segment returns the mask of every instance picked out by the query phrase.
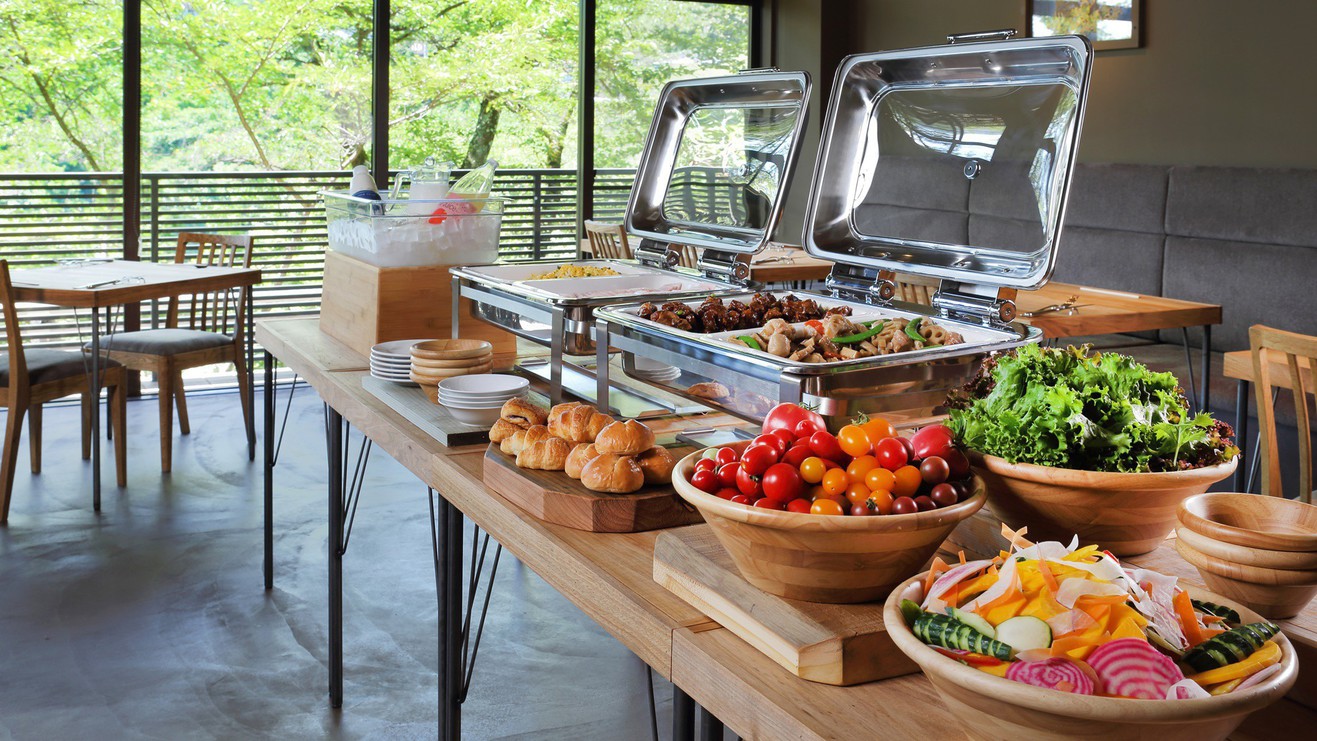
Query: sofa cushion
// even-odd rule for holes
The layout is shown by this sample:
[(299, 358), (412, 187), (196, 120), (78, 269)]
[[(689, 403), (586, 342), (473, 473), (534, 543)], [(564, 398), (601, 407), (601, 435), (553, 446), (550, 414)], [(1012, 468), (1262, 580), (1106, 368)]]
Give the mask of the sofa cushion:
[(1064, 224), (1067, 230), (1073, 227), (1086, 227), (1162, 234), (1164, 227), (1168, 175), (1167, 168), (1162, 166), (1112, 164), (1079, 164), (1074, 168)]
[[(1317, 170), (1205, 167), (1185, 167), (1171, 168), (1166, 208), (1166, 234), (1171, 235), (1234, 241), (1317, 247)], [(1317, 258), (1315, 252), (1308, 259)]]
[(1053, 280), (1089, 286), (1127, 291), (1149, 295), (1161, 295), (1163, 268), (1163, 236), (1158, 234), (1074, 226), (1066, 226), (1061, 233)]

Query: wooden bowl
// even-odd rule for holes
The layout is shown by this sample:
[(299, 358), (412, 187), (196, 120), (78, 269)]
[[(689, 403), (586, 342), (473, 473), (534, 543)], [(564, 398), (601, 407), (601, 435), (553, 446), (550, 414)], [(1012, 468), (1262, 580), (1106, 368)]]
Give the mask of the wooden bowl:
[(443, 369), (431, 369), (419, 368), (413, 365), (409, 375), (413, 381), (419, 383), (436, 384), (445, 379), (459, 376), (488, 373), (492, 368), (492, 363), (487, 361), (480, 365), (465, 368)]
[(425, 394), (431, 403), (438, 404), (438, 388), (437, 384), (430, 384), (417, 381), (418, 385)]
[(418, 368), (440, 370), (448, 370), (474, 367), (492, 362), (492, 353), (486, 353), (470, 358), (451, 360), (434, 360), (417, 356), (412, 357), (410, 363), (411, 367)]
[(459, 339), (433, 340), (418, 343), (410, 349), (411, 357), (418, 357), (430, 360), (460, 360), (473, 358), (492, 352), (492, 344), (486, 340), (457, 338)]
[[(1035, 687), (982, 672), (940, 654), (917, 639), (903, 621), (899, 607), (901, 599), (921, 600), (923, 573), (904, 582), (891, 593), (883, 607), (887, 633), (899, 649), (917, 663), (970, 739), (1042, 739), (1060, 741), (1078, 738), (1097, 739), (1155, 739), (1159, 741), (1204, 741), (1227, 738), (1248, 715), (1280, 699), (1295, 683), (1299, 669), (1292, 646), (1283, 633), (1274, 639), (1282, 648), (1281, 671), (1260, 684), (1242, 692), (1201, 699), (1161, 701), (1073, 695), (1058, 691)], [(1248, 623), (1262, 617), (1229, 599), (1183, 584), (1192, 597), (1234, 607)]]
[[(698, 508), (746, 580), (763, 591), (786, 598), (822, 603), (854, 603), (881, 600), (893, 586), (921, 568), (959, 523), (979, 511), (985, 500), (982, 482), (976, 479), (972, 496), (952, 506), (914, 514), (862, 517), (803, 514), (749, 507), (702, 492), (687, 481), (699, 452), (684, 457), (673, 472), (673, 484), (681, 498)], [(728, 446), (745, 448), (746, 442)]]
[(1317, 551), (1317, 506), (1276, 497), (1239, 493), (1209, 493), (1186, 499), (1178, 514), (1181, 524), (1189, 529), (1218, 541), (1251, 548), (1261, 548), (1278, 551), (1307, 552)]
[(1296, 616), (1317, 594), (1317, 571), (1288, 571), (1240, 565), (1209, 556), (1197, 550), (1182, 539), (1177, 539), (1176, 549), (1184, 560), (1196, 567), (1205, 584), (1211, 589), (1232, 598), (1273, 619), (1281, 619)]
[(1153, 551), (1175, 527), (1178, 504), (1191, 495), (1202, 493), (1213, 484), (1233, 474), (1238, 461), (1185, 471), (1146, 473), (1105, 473), (1046, 467), (1022, 463), (1012, 464), (999, 457), (970, 453), (975, 470), (986, 481), (989, 509), (1014, 530), (1027, 525), (1029, 538), (1035, 542), (1050, 540), (1068, 542), (1076, 533), (1083, 544), (1099, 544), (1117, 556), (1133, 556)]
[(1305, 571), (1317, 571), (1317, 552), (1302, 552), (1273, 550), (1241, 546), (1211, 538), (1180, 524), (1177, 528), (1177, 537), (1191, 547), (1209, 557), (1244, 565), (1275, 569)]

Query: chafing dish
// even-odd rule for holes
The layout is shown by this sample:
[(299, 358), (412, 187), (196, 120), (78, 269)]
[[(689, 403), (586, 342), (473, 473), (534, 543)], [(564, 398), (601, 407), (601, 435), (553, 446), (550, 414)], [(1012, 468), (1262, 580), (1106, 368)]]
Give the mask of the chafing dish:
[[(684, 146), (673, 140), (666, 160), (641, 163), (637, 179), (658, 176), (681, 183), (683, 199), (657, 205), (681, 216), (670, 223), (662, 241), (644, 238), (635, 250), (636, 261), (597, 260), (452, 268), (455, 337), (462, 300), (471, 301), (476, 317), (551, 348), (550, 392), (555, 403), (560, 400), (563, 356), (600, 353), (606, 373), (608, 346), (598, 349), (594, 340), (594, 311), (603, 306), (634, 301), (692, 299), (742, 290), (735, 277), (744, 277), (748, 266), (734, 261), (702, 262), (699, 271), (677, 267), (681, 244), (696, 244), (687, 226), (706, 224), (720, 245), (762, 246), (775, 224), (805, 126), (810, 83), (806, 73), (752, 70), (737, 75), (670, 82), (664, 89), (649, 135), (651, 140), (671, 133), (673, 121), (690, 122), (675, 129), (686, 137)], [(621, 276), (531, 281), (530, 276), (563, 265), (610, 267)], [(737, 143), (734, 159), (727, 159), (729, 137)]]
[[(987, 354), (1042, 340), (1041, 331), (1015, 322), (1015, 291), (1043, 286), (1052, 270), (1085, 105), (1092, 49), (1081, 37), (1001, 40), (858, 55), (846, 58), (839, 67), (823, 128), (806, 217), (803, 243), (809, 254), (835, 262), (825, 294), (796, 293), (825, 305), (848, 306), (856, 316), (926, 318), (964, 335), (965, 343), (819, 364), (794, 361), (640, 318), (640, 303), (613, 305), (596, 312), (596, 341), (622, 351), (624, 373), (756, 422), (779, 400), (811, 404), (834, 423), (866, 412), (903, 420), (940, 414), (947, 391), (963, 383)], [(702, 238), (699, 228), (667, 229), (662, 218), (673, 188), (666, 177), (638, 178), (627, 217), (630, 231), (660, 240), (667, 231), (711, 253), (755, 250)], [(941, 281), (929, 307), (895, 301), (897, 274), (924, 276)], [(635, 372), (637, 358), (679, 366), (682, 375), (657, 381)], [(644, 163), (672, 160), (649, 150), (682, 138), (679, 132), (651, 132)], [(598, 375), (599, 391), (606, 394), (608, 378)]]

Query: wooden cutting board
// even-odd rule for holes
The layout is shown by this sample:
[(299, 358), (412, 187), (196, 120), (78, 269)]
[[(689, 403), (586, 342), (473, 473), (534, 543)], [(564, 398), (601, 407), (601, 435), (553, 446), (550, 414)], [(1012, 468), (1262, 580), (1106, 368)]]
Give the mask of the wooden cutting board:
[[(670, 485), (647, 486), (631, 494), (614, 494), (595, 492), (560, 471), (541, 471), (516, 468), (514, 457), (502, 453), (497, 445), (491, 444), (487, 449), (484, 462), (483, 478), (486, 485), (539, 519), (579, 530), (616, 533), (645, 531), (703, 522), (701, 515), (682, 501)], [(690, 448), (671, 449), (675, 458), (679, 459), (690, 452)]]
[(895, 646), (885, 631), (881, 603), (838, 605), (795, 601), (767, 594), (744, 580), (708, 525), (671, 530), (658, 535), (655, 548), (654, 579), (797, 676), (815, 682), (832, 685), (853, 685), (918, 672), (918, 667)]

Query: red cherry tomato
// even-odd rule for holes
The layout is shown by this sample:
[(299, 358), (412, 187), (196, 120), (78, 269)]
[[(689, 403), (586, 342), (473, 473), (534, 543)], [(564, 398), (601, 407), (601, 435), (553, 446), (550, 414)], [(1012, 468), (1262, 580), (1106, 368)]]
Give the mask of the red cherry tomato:
[(883, 438), (874, 447), (874, 454), (880, 466), (890, 471), (894, 471), (906, 465), (908, 458), (907, 453), (899, 438)]
[(770, 467), (763, 476), (761, 483), (765, 497), (785, 503), (803, 496), (806, 490), (805, 483), (797, 468), (787, 463), (777, 463)]
[(937, 508), (936, 504), (929, 496), (919, 496), (914, 498), (915, 503), (918, 511), (929, 511)]
[(778, 462), (779, 454), (777, 450), (767, 445), (759, 444), (753, 444), (743, 452), (740, 466), (750, 474), (754, 476), (760, 476), (772, 465)]
[(734, 488), (725, 487), (717, 491), (715, 495), (726, 500), (731, 500), (735, 497), (740, 495), (740, 492)]
[(870, 516), (878, 514), (877, 510), (870, 509), (868, 505), (864, 503), (853, 504), (850, 509), (850, 514), (853, 516)]
[(899, 441), (906, 452), (908, 460), (918, 460), (914, 454), (914, 450), (910, 439), (902, 436), (898, 436), (893, 438)]
[(740, 466), (738, 462), (730, 462), (720, 466), (717, 471), (720, 484), (724, 487), (736, 487), (736, 471)]
[(815, 455), (839, 463), (846, 455), (838, 442), (836, 437), (825, 431), (816, 431), (810, 438), (810, 446)]
[(771, 432), (772, 435), (779, 438), (788, 448), (796, 442), (796, 437), (793, 431), (783, 428), (779, 428)]
[(706, 493), (712, 494), (719, 490), (720, 486), (717, 475), (711, 470), (706, 469), (695, 471), (691, 479), (690, 483), (698, 489)]
[(702, 458), (695, 463), (694, 471), (715, 470), (716, 464), (714, 460), (705, 458)]
[(731, 498), (730, 501), (748, 506), (750, 506), (751, 502), (750, 498), (743, 494), (738, 494)]
[(813, 455), (812, 450), (807, 445), (790, 448), (782, 458), (782, 462), (789, 464), (795, 467), (800, 467), (804, 461)]
[(717, 450), (715, 460), (720, 466), (725, 464), (739, 461), (739, 457), (738, 452), (731, 448), (724, 447)]
[(824, 426), (820, 426), (814, 422), (809, 420), (801, 420), (792, 430), (798, 439), (808, 439), (814, 432), (827, 428)]
[(924, 483), (931, 485), (937, 485), (946, 481), (950, 475), (950, 467), (946, 460), (939, 456), (934, 455), (924, 458), (921, 462), (919, 467)]
[(940, 507), (950, 506), (954, 504), (959, 500), (959, 496), (954, 486), (946, 483), (941, 483), (933, 487), (929, 495), (930, 499)]
[(803, 498), (798, 498), (787, 503), (787, 511), (808, 514), (810, 511), (812, 504), (811, 500)]
[(763, 495), (762, 494), (759, 478), (748, 473), (744, 467), (738, 466), (736, 473), (736, 487), (743, 495), (755, 497)]
[(918, 511), (918, 507), (913, 499), (909, 497), (902, 496), (894, 499), (890, 513), (896, 515), (913, 513)]
[(771, 434), (761, 434), (752, 440), (751, 445), (766, 445), (776, 450), (779, 457), (787, 451), (789, 444), (785, 442), (780, 438)]
[(767, 433), (780, 428), (791, 430), (798, 437), (805, 436), (800, 434), (799, 430), (802, 424), (807, 423), (811, 431), (826, 429), (826, 422), (819, 414), (792, 403), (781, 403), (772, 409), (764, 419), (762, 430)]
[(949, 467), (951, 479), (962, 479), (968, 477), (970, 472), (970, 464), (968, 459), (962, 451), (952, 448), (940, 456), (946, 461)]
[(765, 497), (755, 501), (753, 506), (768, 509), (780, 511), (786, 511), (786, 504), (770, 497)]
[(945, 453), (954, 448), (954, 433), (946, 426), (938, 423), (921, 428), (910, 439), (914, 458), (921, 459), (932, 456), (946, 457)]

